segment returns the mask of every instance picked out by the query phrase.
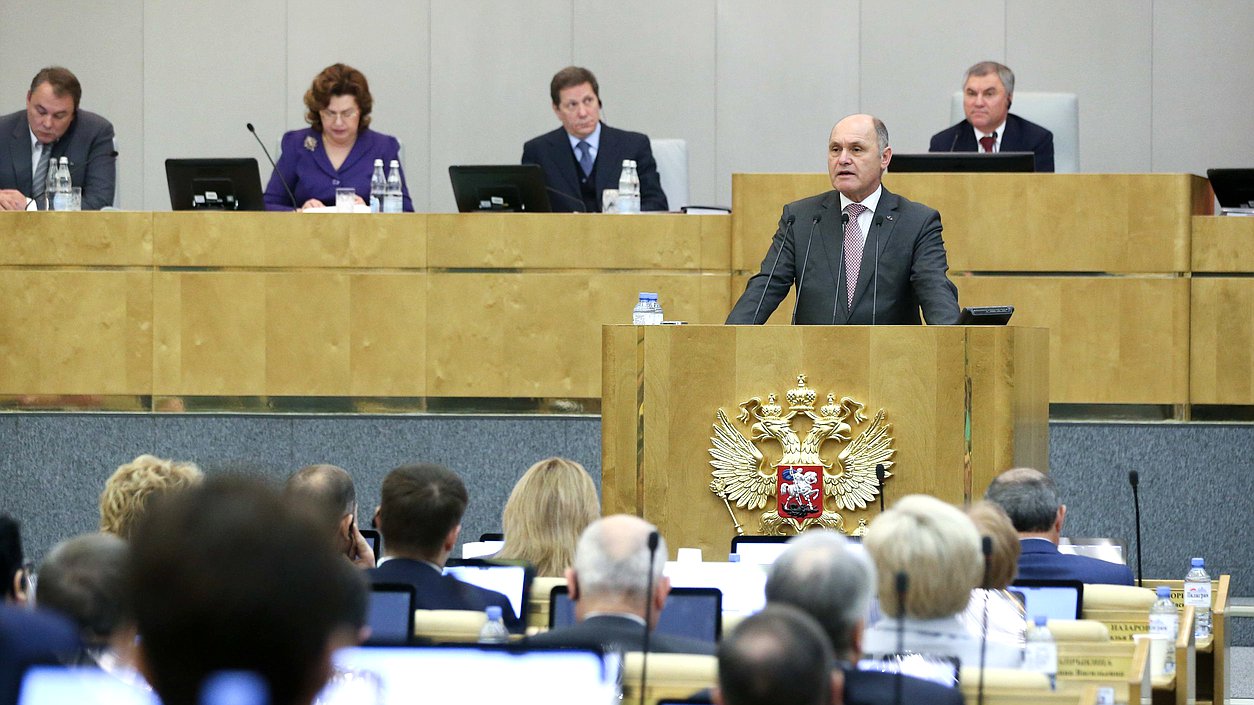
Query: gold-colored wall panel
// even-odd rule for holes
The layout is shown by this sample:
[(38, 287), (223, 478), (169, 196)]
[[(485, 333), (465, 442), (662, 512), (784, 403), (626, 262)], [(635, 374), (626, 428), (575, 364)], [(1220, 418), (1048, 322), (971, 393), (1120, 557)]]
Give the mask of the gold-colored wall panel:
[(613, 269), (717, 269), (725, 271), (728, 267), (731, 218), (724, 216), (693, 216), (669, 214), (644, 214), (637, 216), (602, 216), (582, 214), (484, 214), (430, 214), (430, 266), (438, 268)]
[(416, 268), (426, 266), (426, 236), (427, 216), (415, 214), (391, 214), (367, 217), (353, 214), (313, 213), (215, 213), (173, 212), (150, 214), (154, 221), (156, 265), (164, 267), (347, 267)]
[(250, 272), (226, 272), (190, 273), (158, 272), (154, 278), (154, 394), (171, 396), (207, 396), (264, 395), (266, 386), (267, 333), (266, 274)]
[(3, 235), (3, 245), (0, 249), (0, 265), (87, 266), (150, 266), (153, 255), (152, 213), (114, 212), (0, 212), (0, 231)]
[(1191, 304), (1192, 349), (1190, 361), (1191, 402), (1195, 404), (1225, 404), (1254, 405), (1254, 278), (1237, 278), (1195, 278), (1191, 280), (1192, 291)]
[(1192, 257), (1192, 270), (1199, 272), (1254, 272), (1254, 217), (1216, 216), (1194, 216), (1192, 220), (1193, 234)]
[(0, 270), (0, 354), (0, 395), (148, 395), (152, 381), (152, 298), (151, 275), (147, 272), (111, 271), (73, 271), (27, 269), (21, 270)]
[(1015, 306), (1014, 324), (1050, 329), (1050, 399), (1051, 403), (1185, 404), (1188, 399), (1189, 321), (1189, 280), (1175, 277), (1077, 277), (963, 276), (955, 278), (962, 306), (1006, 304)]
[(683, 320), (693, 323), (720, 322), (724, 312), (710, 302), (726, 300), (727, 276), (657, 272), (563, 273), (432, 273), (428, 290), (427, 382), (429, 395), (445, 397), (481, 396), (595, 398), (600, 396), (601, 325), (629, 323), (639, 291), (657, 291), (668, 320)]
[(354, 274), (349, 276), (350, 286), (349, 320), (351, 329), (350, 388), (352, 396), (390, 396), (413, 397), (426, 396), (427, 340), (427, 273), (387, 273), (383, 274)]

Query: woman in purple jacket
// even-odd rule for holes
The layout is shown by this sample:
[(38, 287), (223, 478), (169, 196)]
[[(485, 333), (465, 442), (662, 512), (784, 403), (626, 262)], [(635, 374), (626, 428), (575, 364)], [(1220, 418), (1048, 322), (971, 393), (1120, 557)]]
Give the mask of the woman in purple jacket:
[[(265, 193), (266, 210), (289, 210), (336, 205), (336, 188), (353, 187), (361, 203), (369, 202), (374, 160), (382, 159), (386, 169), (392, 160), (399, 160), (399, 143), (396, 138), (369, 129), (372, 99), (366, 78), (360, 71), (338, 62), (319, 73), (304, 97), (308, 127), (286, 133), (282, 139), (280, 156)], [(414, 211), (402, 170), (403, 211)], [(293, 193), (288, 194), (284, 181)]]

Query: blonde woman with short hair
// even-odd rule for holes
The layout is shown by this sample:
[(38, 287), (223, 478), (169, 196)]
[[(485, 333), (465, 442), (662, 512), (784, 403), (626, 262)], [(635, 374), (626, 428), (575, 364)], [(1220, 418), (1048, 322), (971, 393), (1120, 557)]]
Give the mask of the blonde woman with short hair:
[(564, 458), (552, 457), (540, 461), (531, 466), (516, 483), (504, 507), (502, 519), (505, 543), (496, 558), (526, 561), (534, 566), (536, 576), (562, 576), (566, 568), (572, 564), (575, 547), (582, 531), (600, 516), (600, 505), (595, 485), (584, 467), (580, 463)]
[(119, 467), (106, 482), (99, 501), (100, 513), (100, 529), (129, 540), (138, 522), (144, 515), (149, 502), (155, 497), (171, 492), (183, 490), (199, 484), (203, 478), (201, 470), (193, 463), (159, 458), (145, 453)]

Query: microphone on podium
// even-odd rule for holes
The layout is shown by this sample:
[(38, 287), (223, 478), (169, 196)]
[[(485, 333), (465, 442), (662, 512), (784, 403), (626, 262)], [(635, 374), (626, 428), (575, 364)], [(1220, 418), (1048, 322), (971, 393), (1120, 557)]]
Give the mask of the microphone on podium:
[(798, 281), (793, 311), (790, 324), (795, 325), (797, 312), (801, 298), (806, 268), (808, 264), (808, 257), (814, 232), (821, 219), (821, 214), (816, 213), (813, 218), (810, 230), (808, 235), (806, 248), (802, 267), (798, 277)]
[(273, 169), (275, 174), (277, 174), (287, 193), (292, 203), (293, 210), (299, 209), (296, 199), (291, 189), (283, 175), (277, 168), (277, 166), (264, 144), (260, 139), (253, 124), (250, 122), (245, 124), (249, 132), (253, 135), (257, 142), (261, 147)]
[[(773, 279), (774, 274), (783, 250), (783, 243), (782, 241), (774, 260), (766, 282), (763, 287), (762, 293), (755, 309), (752, 321), (755, 325), (759, 323), (758, 316), (767, 291)], [(787, 240), (792, 234), (792, 227), (795, 220), (795, 215), (790, 215), (785, 219), (784, 226), (784, 240)]]

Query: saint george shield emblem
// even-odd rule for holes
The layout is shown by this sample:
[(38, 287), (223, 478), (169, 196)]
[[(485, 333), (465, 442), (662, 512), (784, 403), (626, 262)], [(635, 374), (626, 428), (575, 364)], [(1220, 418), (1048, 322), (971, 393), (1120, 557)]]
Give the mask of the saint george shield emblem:
[[(711, 491), (724, 502), (739, 535), (745, 531), (733, 508), (759, 510), (765, 507), (768, 495), (775, 495), (775, 507), (760, 514), (758, 530), (767, 535), (781, 535), (786, 526), (798, 533), (817, 524), (845, 532), (844, 518), (839, 509), (862, 510), (881, 490), (875, 467), (883, 466), (885, 479), (892, 476), (893, 441), (883, 408), (868, 423), (864, 404), (851, 398), (827, 394), (826, 403), (815, 409), (816, 391), (806, 386), (805, 375), (798, 375), (798, 386), (787, 392), (788, 408), (787, 413), (771, 393), (765, 403), (758, 396), (739, 404), (738, 424), (733, 424), (722, 409), (717, 410), (710, 450), (712, 471)], [(769, 440), (779, 444), (779, 458), (771, 463), (759, 446), (770, 449)], [(833, 460), (825, 460), (823, 451), (833, 445), (843, 446)], [(861, 526), (851, 533), (861, 533)]]

